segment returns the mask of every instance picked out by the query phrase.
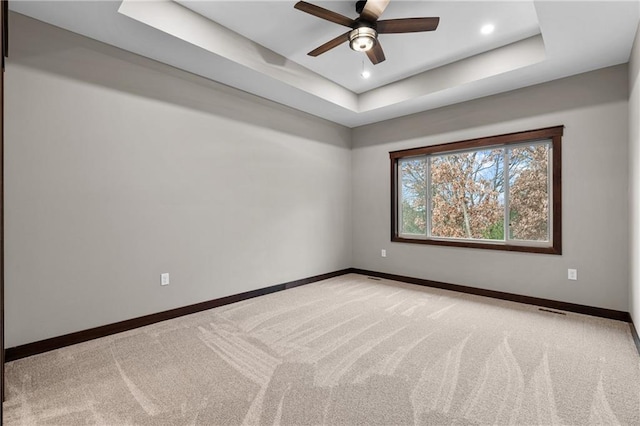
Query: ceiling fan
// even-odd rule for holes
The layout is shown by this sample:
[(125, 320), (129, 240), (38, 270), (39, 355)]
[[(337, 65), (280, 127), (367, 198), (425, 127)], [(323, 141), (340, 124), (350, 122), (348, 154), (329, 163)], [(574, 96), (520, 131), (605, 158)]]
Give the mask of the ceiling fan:
[(403, 33), (431, 31), (435, 30), (439, 23), (439, 17), (406, 18), (400, 19), (378, 20), (391, 0), (362, 0), (356, 2), (356, 11), (360, 16), (355, 20), (327, 9), (302, 1), (297, 2), (294, 7), (297, 9), (323, 19), (351, 28), (351, 30), (331, 40), (308, 53), (309, 56), (317, 56), (326, 52), (345, 42), (349, 42), (349, 46), (352, 50), (365, 52), (371, 61), (375, 65), (385, 60), (384, 52), (378, 38), (378, 34)]

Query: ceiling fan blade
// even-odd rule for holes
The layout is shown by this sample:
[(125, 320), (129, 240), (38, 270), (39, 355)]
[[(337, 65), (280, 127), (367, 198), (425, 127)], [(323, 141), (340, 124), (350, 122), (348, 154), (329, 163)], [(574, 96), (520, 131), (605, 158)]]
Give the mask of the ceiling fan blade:
[(380, 17), (388, 5), (391, 0), (367, 0), (363, 10), (360, 15), (365, 21), (374, 22)]
[(310, 56), (314, 56), (315, 57), (328, 51), (336, 47), (345, 42), (349, 41), (349, 35), (350, 31), (349, 31), (325, 43), (307, 54)]
[(379, 41), (377, 41), (373, 48), (367, 51), (366, 53), (371, 62), (375, 65), (386, 60), (385, 56), (381, 45)]
[(299, 1), (293, 6), (297, 9), (315, 16), (344, 26), (351, 27), (355, 26), (355, 20), (352, 19), (345, 16), (321, 7), (308, 3), (304, 1)]
[(440, 18), (436, 17), (431, 17), (429, 18), (414, 18), (394, 19), (378, 21), (377, 24), (377, 32), (382, 34), (399, 33), (421, 32), (426, 31), (434, 31), (438, 26)]

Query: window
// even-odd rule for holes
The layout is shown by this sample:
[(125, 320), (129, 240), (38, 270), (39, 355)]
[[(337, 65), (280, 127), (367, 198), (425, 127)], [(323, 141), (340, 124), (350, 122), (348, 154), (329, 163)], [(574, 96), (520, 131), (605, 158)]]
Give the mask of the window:
[(563, 126), (411, 149), (390, 153), (392, 190), (392, 241), (554, 254), (561, 254), (561, 141)]

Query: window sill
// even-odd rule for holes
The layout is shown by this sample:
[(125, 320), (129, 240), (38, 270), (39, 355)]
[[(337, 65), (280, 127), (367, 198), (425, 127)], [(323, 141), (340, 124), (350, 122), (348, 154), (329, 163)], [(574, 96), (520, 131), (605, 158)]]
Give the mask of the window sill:
[(562, 253), (561, 247), (555, 246), (546, 247), (536, 246), (514, 245), (495, 243), (487, 243), (463, 241), (437, 240), (431, 239), (415, 239), (392, 236), (391, 241), (394, 242), (431, 245), (468, 248), (496, 250), (516, 252), (536, 253), (543, 254), (561, 255)]

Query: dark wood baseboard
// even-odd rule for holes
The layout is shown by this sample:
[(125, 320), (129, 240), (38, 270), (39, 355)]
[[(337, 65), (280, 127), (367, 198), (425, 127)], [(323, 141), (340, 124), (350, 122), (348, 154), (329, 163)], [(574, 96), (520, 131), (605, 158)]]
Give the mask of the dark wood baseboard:
[(630, 318), (629, 324), (630, 326), (632, 336), (638, 352), (640, 356), (640, 337), (632, 319)]
[(256, 297), (339, 276), (352, 272), (351, 268), (306, 278), (272, 286), (199, 303), (144, 316), (51, 338), (14, 347), (5, 350), (5, 361), (8, 362), (60, 348), (149, 325), (163, 321), (233, 303)]
[(520, 295), (509, 293), (466, 286), (397, 275), (380, 272), (364, 270), (353, 268), (351, 272), (359, 274), (425, 286), (449, 290), (521, 303), (577, 313), (616, 320), (626, 322), (631, 322), (631, 318), (628, 312), (619, 311), (571, 303)]
[(163, 321), (256, 297), (339, 276), (352, 273), (459, 292), (521, 303), (622, 321), (629, 323), (634, 340), (640, 355), (640, 338), (628, 312), (619, 311), (521, 295), (429, 280), (354, 268), (350, 268), (342, 270), (289, 282), (178, 308), (68, 334), (6, 349), (4, 361), (8, 362), (98, 338), (130, 330)]

